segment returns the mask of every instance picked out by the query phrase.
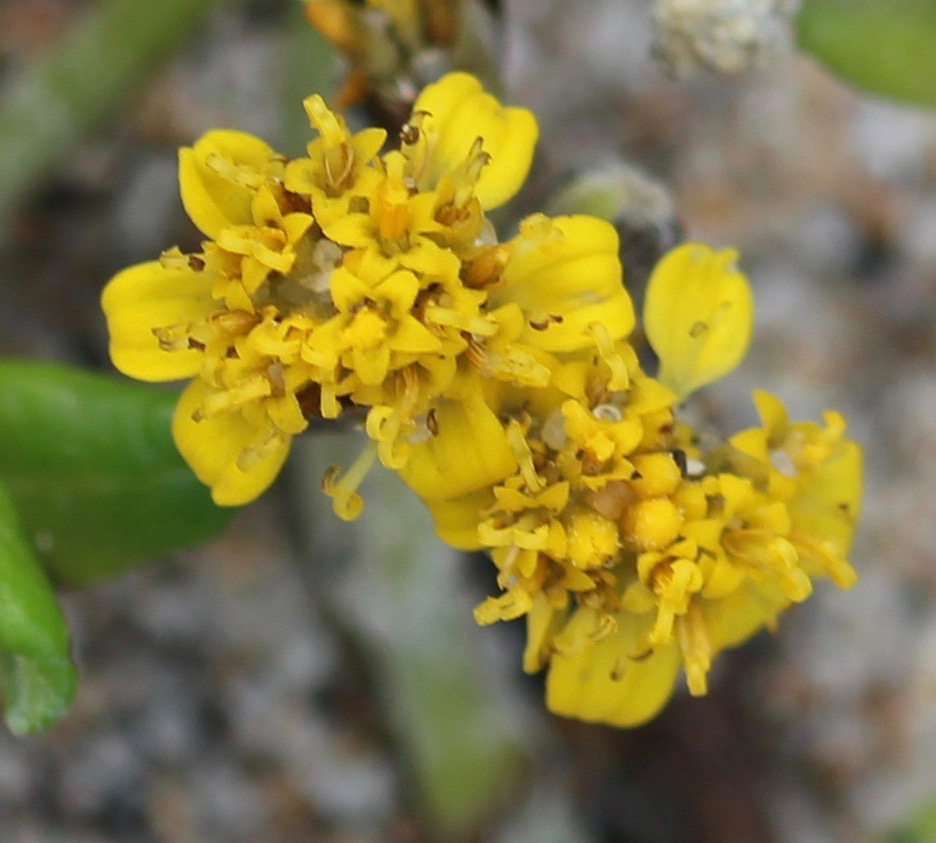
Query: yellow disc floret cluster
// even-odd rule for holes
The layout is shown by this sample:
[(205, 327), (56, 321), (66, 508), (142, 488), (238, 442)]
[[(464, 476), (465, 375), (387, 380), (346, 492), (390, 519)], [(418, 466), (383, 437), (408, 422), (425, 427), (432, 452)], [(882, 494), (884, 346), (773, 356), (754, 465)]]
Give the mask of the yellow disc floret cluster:
[(782, 610), (809, 597), (814, 579), (825, 575), (844, 588), (856, 578), (846, 558), (859, 508), (861, 459), (840, 415), (828, 412), (822, 425), (790, 421), (776, 397), (755, 393), (761, 425), (725, 440), (702, 439), (676, 415), (681, 399), (732, 369), (746, 352), (754, 319), (750, 290), (733, 253), (690, 242), (671, 251), (656, 267), (647, 288), (643, 328), (660, 364), (656, 378), (644, 371), (629, 340), (636, 316), (623, 282), (617, 234), (609, 223), (589, 216), (528, 216), (511, 239), (501, 240), (484, 214), (516, 194), (530, 167), (538, 127), (529, 111), (501, 106), (472, 76), (455, 72), (423, 90), (394, 150), (384, 152), (385, 132), (371, 128), (355, 133), (315, 95), (304, 103), (317, 136), (302, 159), (288, 160), (251, 135), (212, 131), (179, 156), (184, 207), (207, 239), (196, 255), (169, 249), (159, 260), (120, 272), (103, 292), (114, 363), (125, 374), (148, 380), (191, 378), (174, 415), (174, 435), (180, 451), (220, 504), (245, 504), (274, 480), (293, 441), (312, 421), (359, 413), (370, 444), (347, 473), (330, 472), (323, 483), (340, 516), (353, 519), (362, 507), (356, 489), (375, 460), (396, 471), (429, 508), (439, 535), (455, 547), (488, 551), (502, 591), (476, 608), (478, 623), (527, 618), (526, 671), (548, 667), (547, 703), (556, 713), (620, 725), (641, 723), (662, 708), (682, 667), (692, 694), (705, 694), (712, 657), (774, 623)]

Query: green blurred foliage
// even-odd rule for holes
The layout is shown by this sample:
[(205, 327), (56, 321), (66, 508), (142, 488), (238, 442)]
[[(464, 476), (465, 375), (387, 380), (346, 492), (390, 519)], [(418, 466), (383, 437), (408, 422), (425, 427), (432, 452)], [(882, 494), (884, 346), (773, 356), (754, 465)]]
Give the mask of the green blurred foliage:
[(922, 106), (936, 106), (936, 0), (804, 0), (797, 22), (799, 45), (843, 79), (869, 91)]
[(10, 730), (19, 734), (42, 730), (55, 723), (67, 710), (75, 691), (75, 670), (69, 659), (69, 641), (65, 620), (46, 576), (20, 526), (13, 500), (0, 485), (0, 676), (5, 704), (5, 717)]
[(57, 582), (76, 585), (118, 573), (136, 562), (208, 540), (221, 531), (233, 513), (214, 506), (208, 491), (194, 476), (176, 450), (169, 432), (176, 393), (50, 364), (8, 360), (0, 364), (0, 475), (16, 505), (26, 533), (34, 540), (40, 558)]

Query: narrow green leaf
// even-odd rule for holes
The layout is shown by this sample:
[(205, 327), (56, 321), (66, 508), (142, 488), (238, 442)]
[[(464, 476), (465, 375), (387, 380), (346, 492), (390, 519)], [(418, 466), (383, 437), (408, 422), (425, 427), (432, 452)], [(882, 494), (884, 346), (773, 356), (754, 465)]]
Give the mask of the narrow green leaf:
[(38, 731), (49, 727), (62, 717), (70, 704), (75, 692), (75, 670), (69, 659), (69, 643), (65, 619), (56, 601), (47, 578), (22, 532), (13, 502), (5, 489), (0, 485), (0, 683), (3, 689), (6, 722), (13, 732), (20, 734)]
[(142, 559), (199, 543), (217, 535), (233, 514), (214, 505), (206, 488), (195, 478), (176, 451), (170, 435), (170, 420), (177, 396), (168, 391), (54, 365), (20, 361), (0, 361), (0, 477), (15, 500), (27, 535), (34, 540), (40, 557), (58, 581), (76, 585), (119, 572)]
[(925, 106), (936, 106), (936, 2), (932, 0), (804, 0), (797, 24), (800, 48), (810, 53), (843, 79), (873, 92)]

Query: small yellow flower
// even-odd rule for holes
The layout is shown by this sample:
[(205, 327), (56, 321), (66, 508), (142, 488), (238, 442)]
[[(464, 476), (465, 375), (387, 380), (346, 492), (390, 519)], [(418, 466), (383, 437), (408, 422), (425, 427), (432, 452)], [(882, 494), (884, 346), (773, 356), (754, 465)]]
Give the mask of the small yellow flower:
[(740, 362), (747, 350), (753, 327), (753, 300), (747, 280), (736, 268), (737, 252), (731, 249), (716, 252), (704, 244), (688, 243), (676, 248), (664, 256), (651, 275), (646, 292), (643, 319), (648, 341), (660, 360), (659, 379), (681, 397), (723, 376)]
[(420, 191), (435, 189), (443, 179), (463, 171), (463, 164), (480, 153), (475, 151), (476, 138), (483, 138), (482, 153), (488, 160), (479, 173), (472, 189), (483, 210), (490, 210), (504, 203), (514, 196), (526, 179), (532, 159), (531, 153), (538, 136), (538, 127), (532, 114), (525, 109), (502, 106), (491, 94), (484, 91), (478, 79), (468, 73), (451, 73), (439, 82), (426, 87), (416, 100), (410, 125), (417, 130), (418, 140), (403, 151), (411, 161), (416, 185)]
[[(492, 232), (481, 211), (512, 196), (529, 170), (536, 133), (535, 119), (524, 109), (504, 108), (467, 74), (451, 74), (425, 90), (405, 136), (404, 150), (378, 154), (387, 134), (379, 128), (355, 133), (315, 95), (304, 104), (318, 137), (309, 144), (306, 157), (289, 161), (249, 134), (229, 131), (210, 132), (180, 155), (180, 187), (185, 210), (209, 240), (192, 256), (171, 248), (157, 261), (128, 269), (113, 278), (102, 295), (115, 365), (126, 374), (146, 380), (194, 378), (180, 401), (173, 428), (178, 448), (220, 504), (237, 505), (255, 498), (275, 478), (294, 436), (305, 430), (311, 417), (337, 418), (349, 404), (367, 409), (367, 430), (384, 465), (402, 469), (419, 437), (444, 427), (441, 444), (460, 429), (464, 406), (479, 406), (457, 393), (456, 371), (480, 359), (489, 340), (515, 359), (522, 359), (521, 326), (508, 331), (493, 313), (485, 291), (475, 285), (480, 232)], [(429, 497), (450, 456), (432, 442), (422, 448), (439, 456), (433, 469), (417, 459), (408, 478)], [(512, 471), (510, 449), (494, 450), (481, 458), (487, 484)], [(343, 516), (355, 511), (352, 481), (360, 471), (329, 483)], [(456, 497), (476, 487), (475, 481), (445, 479)], [(484, 415), (468, 424), (474, 437)]]
[(456, 380), (456, 388), (449, 391), (450, 397), (439, 399), (431, 409), (426, 434), (421, 440), (411, 444), (409, 461), (400, 470), (401, 477), (422, 499), (429, 501), (454, 500), (492, 486), (511, 473), (516, 468), (516, 460), (500, 421), (483, 397), (481, 381), (472, 375), (463, 375)]
[(179, 150), (179, 175), (182, 202), (186, 212), (202, 233), (211, 239), (228, 226), (249, 225), (253, 222), (251, 210), (257, 190), (267, 177), (280, 177), (284, 161), (262, 140), (245, 133), (227, 130), (217, 130), (206, 133), (193, 147)]

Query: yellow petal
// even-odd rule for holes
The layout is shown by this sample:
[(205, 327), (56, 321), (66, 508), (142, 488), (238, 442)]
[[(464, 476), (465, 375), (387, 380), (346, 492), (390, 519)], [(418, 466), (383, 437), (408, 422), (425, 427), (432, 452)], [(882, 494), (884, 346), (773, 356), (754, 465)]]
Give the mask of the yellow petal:
[(509, 300), (517, 303), (528, 317), (528, 323), (520, 340), (548, 351), (571, 351), (593, 346), (594, 341), (588, 329), (595, 322), (605, 326), (612, 341), (625, 337), (633, 330), (635, 318), (630, 297), (622, 283), (622, 271), (618, 253), (619, 241), (615, 229), (606, 221), (582, 215), (550, 219), (540, 214), (522, 221), (520, 233), (510, 244), (511, 253), (502, 275), (503, 285), (492, 292), (491, 299), (494, 304)]
[(546, 705), (554, 713), (587, 721), (625, 727), (640, 725), (656, 715), (668, 700), (672, 692), (680, 664), (678, 649), (674, 643), (647, 650), (646, 640), (654, 615), (637, 615), (624, 611), (615, 616), (616, 629), (599, 641), (588, 640), (598, 626), (593, 609), (580, 608), (575, 612), (560, 637), (564, 640), (580, 638), (580, 646), (553, 655), (546, 681)]
[(713, 656), (723, 649), (735, 646), (749, 639), (763, 627), (772, 625), (779, 613), (789, 606), (790, 602), (783, 594), (776, 582), (765, 580), (757, 584), (749, 580), (743, 582), (732, 593), (717, 599), (699, 601), (704, 621), (706, 634)]
[(195, 349), (163, 350), (152, 329), (196, 322), (206, 317), (217, 305), (211, 294), (214, 278), (212, 273), (181, 269), (167, 269), (154, 261), (131, 267), (117, 274), (107, 285), (102, 294), (102, 307), (108, 324), (111, 357), (117, 369), (128, 376), (147, 381), (164, 381), (190, 377), (198, 371), (204, 356)]
[(553, 637), (559, 630), (566, 615), (566, 609), (558, 610), (552, 606), (544, 593), (540, 592), (534, 597), (526, 618), (527, 633), (526, 644), (523, 655), (523, 670), (528, 673), (534, 673), (542, 669), (548, 662), (551, 654)]
[(488, 488), (453, 500), (427, 501), (427, 505), (434, 522), (435, 530), (440, 539), (456, 549), (468, 551), (481, 549), (483, 544), (478, 537), (478, 526), (481, 519), (481, 512), (492, 505), (494, 497)]
[(747, 280), (734, 266), (739, 254), (730, 248), (717, 253), (703, 243), (688, 243), (671, 250), (654, 269), (647, 287), (644, 309), (644, 327), (650, 344), (660, 359), (659, 379), (681, 397), (723, 376), (740, 362), (747, 350), (753, 327), (753, 299)]
[(414, 317), (406, 315), (400, 321), (393, 335), (390, 339), (390, 347), (395, 351), (412, 354), (426, 354), (441, 350), (442, 342)]
[(278, 474), (289, 452), (291, 437), (281, 436), (270, 439), (275, 430), (269, 422), (261, 424), (247, 418), (239, 409), (220, 413), (195, 421), (192, 416), (202, 405), (210, 390), (202, 380), (194, 380), (182, 393), (173, 418), (173, 434), (178, 450), (201, 482), (209, 486), (215, 503), (222, 506), (238, 506), (252, 501), (268, 488)]
[(193, 222), (207, 237), (215, 239), (223, 228), (235, 225), (249, 225), (253, 223), (251, 204), (260, 178), (276, 154), (264, 141), (246, 133), (228, 130), (215, 130), (207, 133), (195, 143), (194, 147), (181, 149), (179, 153), (179, 175), (181, 196), (184, 208)]
[(406, 466), (400, 470), (401, 478), (424, 500), (454, 499), (486, 488), (501, 481), (516, 470), (517, 463), (500, 420), (485, 402), (479, 384), (467, 390), (463, 400), (441, 399), (433, 412), (435, 434), (422, 443), (413, 444)]
[(450, 73), (437, 82), (424, 88), (413, 106), (413, 112), (427, 112), (430, 116), (423, 125), (428, 133), (438, 132), (424, 176), (428, 188), (434, 187), (442, 176), (450, 173), (463, 164), (477, 137), (483, 137), (483, 150), (491, 156), (475, 187), (475, 193), (483, 209), (487, 210), (505, 203), (517, 192), (528, 174), (538, 133), (535, 117), (527, 109), (502, 106), (493, 96), (485, 92), (477, 79), (466, 73)]
[(831, 542), (836, 552), (844, 556), (849, 550), (860, 513), (862, 490), (862, 450), (854, 441), (845, 440), (828, 459), (816, 467), (809, 477), (809, 484), (805, 491), (788, 503), (794, 531), (810, 536), (818, 540)]

